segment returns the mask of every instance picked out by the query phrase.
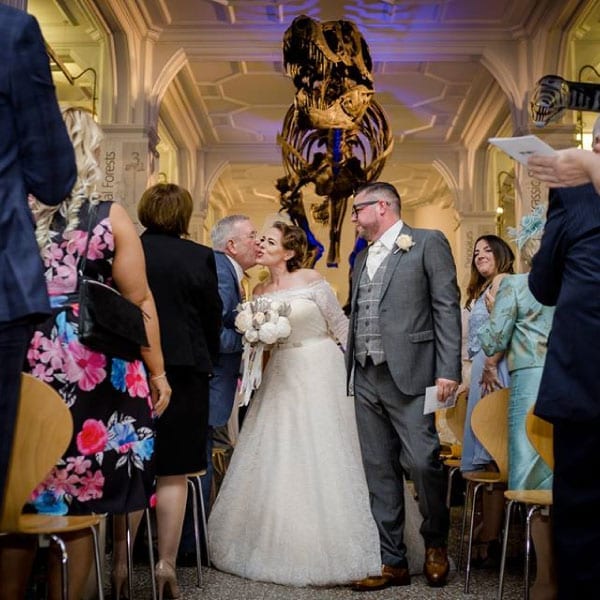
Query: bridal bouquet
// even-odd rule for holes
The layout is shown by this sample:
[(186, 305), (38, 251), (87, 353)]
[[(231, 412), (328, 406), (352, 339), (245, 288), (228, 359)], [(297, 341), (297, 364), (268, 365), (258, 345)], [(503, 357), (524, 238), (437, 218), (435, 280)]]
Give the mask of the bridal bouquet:
[(236, 330), (244, 335), (242, 339), (244, 348), (242, 357), (243, 369), (241, 388), (242, 395), (241, 406), (245, 406), (249, 403), (252, 391), (259, 387), (262, 379), (262, 360), (263, 352), (289, 336), (292, 331), (288, 317), (291, 311), (289, 303), (276, 300), (265, 297), (260, 297), (240, 305), (235, 321)]

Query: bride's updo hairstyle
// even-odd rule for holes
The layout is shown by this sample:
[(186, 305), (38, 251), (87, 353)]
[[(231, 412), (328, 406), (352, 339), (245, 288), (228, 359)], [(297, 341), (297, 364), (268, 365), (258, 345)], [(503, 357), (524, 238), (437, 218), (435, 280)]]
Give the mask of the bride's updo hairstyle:
[(284, 249), (293, 251), (294, 255), (289, 259), (286, 262), (288, 272), (292, 272), (301, 268), (306, 258), (308, 244), (305, 232), (299, 227), (281, 221), (277, 221), (272, 224), (272, 227), (279, 230), (282, 235), (281, 244)]

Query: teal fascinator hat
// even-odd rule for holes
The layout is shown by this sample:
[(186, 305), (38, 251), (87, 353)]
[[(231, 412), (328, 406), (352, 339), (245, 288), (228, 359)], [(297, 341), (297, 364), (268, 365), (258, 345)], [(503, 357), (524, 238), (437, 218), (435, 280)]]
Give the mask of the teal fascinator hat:
[(508, 227), (507, 232), (510, 239), (515, 242), (520, 252), (529, 239), (537, 239), (541, 238), (546, 220), (546, 205), (542, 204), (538, 204), (529, 214), (522, 216), (519, 228)]

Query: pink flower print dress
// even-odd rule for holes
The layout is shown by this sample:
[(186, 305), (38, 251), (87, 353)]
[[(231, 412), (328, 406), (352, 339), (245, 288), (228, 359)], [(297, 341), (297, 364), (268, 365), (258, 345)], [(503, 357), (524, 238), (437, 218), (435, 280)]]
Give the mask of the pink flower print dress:
[[(78, 312), (77, 269), (86, 247), (90, 203), (85, 202), (80, 211), (80, 222), (76, 230), (64, 235), (65, 219), (58, 214), (52, 224), (51, 244), (43, 256), (46, 278), (52, 309), (52, 316), (36, 327), (28, 352), (26, 370), (56, 388), (71, 411), (74, 423), (73, 437), (65, 454), (48, 476), (35, 490), (30, 501), (34, 511), (55, 515), (103, 512), (117, 514), (147, 508), (152, 490), (154, 476), (152, 462), (154, 435), (149, 389), (145, 369), (141, 361), (129, 362), (93, 351), (80, 343), (77, 336)], [(114, 243), (109, 214), (112, 202), (101, 202), (98, 207), (88, 251), (86, 273), (108, 284), (112, 284), (112, 262), (114, 255)]]

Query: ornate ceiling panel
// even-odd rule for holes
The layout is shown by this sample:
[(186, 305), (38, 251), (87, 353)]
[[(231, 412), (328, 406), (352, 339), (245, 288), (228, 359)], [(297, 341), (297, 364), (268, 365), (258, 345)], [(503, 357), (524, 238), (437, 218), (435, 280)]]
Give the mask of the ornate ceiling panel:
[[(102, 13), (102, 5), (114, 6), (116, 14), (125, 14), (166, 56), (181, 49), (188, 64), (175, 81), (186, 94), (192, 117), (201, 131), (202, 150), (227, 155), (231, 164), (222, 171), (218, 194), (227, 204), (240, 200), (260, 204), (277, 197), (273, 182), (282, 174), (276, 138), (295, 93), (291, 80), (285, 76), (282, 63), (282, 35), (296, 15), (305, 14), (321, 21), (347, 18), (356, 24), (369, 45), (374, 64), (375, 97), (388, 114), (396, 146), (381, 176), (398, 184), (409, 207), (447, 197), (442, 177), (433, 162), (443, 159), (444, 150), (458, 152), (464, 148), (464, 137), (483, 98), (496, 97), (504, 100), (489, 121), (497, 124), (509, 118), (508, 101), (481, 58), (494, 44), (517, 45), (521, 36), (531, 31), (549, 10), (556, 10), (576, 0), (497, 0), (493, 2), (478, 0), (288, 0), (41, 0), (29, 0), (29, 9), (44, 23), (44, 32), (51, 44), (57, 45), (76, 73), (94, 59), (85, 52), (95, 35), (85, 9), (93, 5)], [(580, 40), (597, 42), (600, 8), (590, 10), (587, 22), (597, 23), (580, 29)], [(64, 42), (65, 34), (70, 39), (68, 51)]]

